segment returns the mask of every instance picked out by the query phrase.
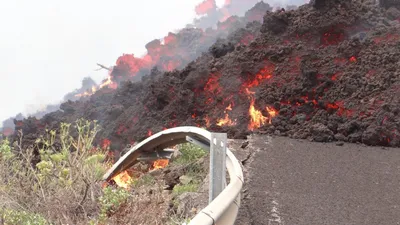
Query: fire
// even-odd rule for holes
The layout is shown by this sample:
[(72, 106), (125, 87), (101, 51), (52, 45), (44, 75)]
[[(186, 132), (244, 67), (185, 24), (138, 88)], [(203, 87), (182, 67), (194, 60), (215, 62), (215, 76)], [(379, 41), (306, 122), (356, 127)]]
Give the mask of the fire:
[(278, 114), (278, 111), (271, 107), (266, 106), (266, 110), (270, 116), (264, 116), (262, 112), (255, 108), (255, 100), (254, 98), (255, 92), (250, 90), (250, 88), (256, 87), (260, 85), (263, 81), (268, 80), (272, 78), (272, 73), (276, 67), (273, 65), (267, 65), (257, 73), (253, 79), (246, 81), (244, 87), (244, 91), (250, 99), (250, 104), (248, 112), (250, 117), (250, 121), (248, 125), (248, 129), (252, 131), (268, 123), (270, 124), (272, 122), (272, 118)]
[(225, 117), (221, 119), (218, 120), (217, 125), (220, 126), (232, 126), (236, 125), (236, 122), (235, 122), (230, 119), (228, 114), (225, 114)]
[(267, 105), (266, 110), (269, 114), (270, 116), (268, 122), (270, 125), (272, 122), (272, 118), (278, 115), (278, 111), (272, 107), (268, 107)]
[(169, 162), (169, 160), (167, 159), (161, 159), (154, 161), (153, 166), (152, 164), (153, 170), (164, 168), (167, 166), (168, 166)]
[(260, 127), (265, 124), (269, 119), (268, 117), (264, 117), (262, 114), (262, 112), (256, 109), (255, 110), (254, 104), (255, 102), (253, 97), (251, 95), (251, 101), (249, 109), (250, 121), (249, 126), (248, 124), (248, 129), (252, 131), (255, 129)]
[(93, 87), (89, 90), (91, 91), (86, 91), (80, 94), (76, 94), (75, 96), (77, 97), (90, 96), (94, 94), (97, 90), (96, 86), (91, 86)]
[(109, 75), (105, 81), (103, 81), (103, 82), (99, 87), (100, 89), (107, 86), (112, 89), (116, 89), (117, 88), (117, 84), (116, 83), (112, 81), (112, 77)]
[(232, 104), (229, 104), (226, 108), (224, 112), (225, 113), (225, 117), (218, 120), (217, 125), (218, 126), (232, 126), (236, 125), (236, 122), (231, 120), (228, 115), (227, 111), (232, 111)]
[(133, 179), (126, 170), (122, 172), (112, 178), (118, 186), (123, 188), (128, 189), (130, 184), (133, 180)]
[(112, 82), (112, 77), (109, 75), (103, 82), (103, 83), (98, 86), (99, 87), (94, 86), (89, 90), (79, 94), (74, 95), (77, 97), (91, 96), (92, 95), (100, 89), (106, 87), (106, 86), (112, 89), (115, 89), (119, 86), (113, 80)]

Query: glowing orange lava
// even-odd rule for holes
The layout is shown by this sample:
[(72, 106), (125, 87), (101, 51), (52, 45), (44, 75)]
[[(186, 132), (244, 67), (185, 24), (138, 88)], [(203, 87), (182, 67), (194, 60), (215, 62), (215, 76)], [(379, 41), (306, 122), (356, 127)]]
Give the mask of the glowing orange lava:
[(349, 61), (353, 63), (357, 62), (357, 60), (355, 56), (351, 56), (353, 57), (350, 57)]

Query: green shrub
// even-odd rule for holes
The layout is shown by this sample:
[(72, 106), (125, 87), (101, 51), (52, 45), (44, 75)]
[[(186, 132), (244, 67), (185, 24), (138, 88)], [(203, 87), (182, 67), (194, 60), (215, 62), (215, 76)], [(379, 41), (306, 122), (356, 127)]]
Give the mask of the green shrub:
[(176, 196), (178, 196), (184, 193), (191, 192), (197, 192), (198, 188), (199, 188), (199, 184), (195, 183), (191, 183), (187, 184), (179, 184), (174, 186), (173, 190), (173, 194)]
[(173, 163), (176, 164), (188, 164), (196, 162), (196, 161), (205, 156), (208, 154), (206, 151), (201, 148), (189, 143), (185, 143), (178, 146), (179, 152), (180, 150), (181, 155), (174, 160)]
[(122, 188), (118, 188), (106, 187), (103, 191), (104, 194), (99, 198), (100, 206), (100, 212), (99, 221), (101, 222), (105, 222), (105, 221), (109, 215), (114, 213), (120, 208), (122, 204), (126, 203), (130, 195), (129, 191), (126, 191), (128, 190)]
[[(0, 199), (8, 199), (8, 205), (0, 203), (0, 207), (5, 207), (11, 211), (14, 205), (18, 205), (18, 212), (34, 212), (52, 223), (74, 224), (86, 221), (89, 214), (96, 214), (98, 207), (97, 199), (102, 193), (100, 180), (107, 168), (105, 160), (105, 150), (93, 148), (93, 141), (100, 128), (95, 121), (78, 120), (74, 125), (62, 123), (59, 130), (46, 130), (45, 134), (36, 140), (36, 145), (27, 149), (22, 149), (23, 132), (19, 131), (21, 141), (14, 143), (12, 148), (7, 140), (0, 142)], [(75, 136), (70, 136), (73, 128), (77, 131)]]
[(2, 224), (7, 225), (27, 224), (32, 225), (45, 225), (49, 224), (46, 220), (45, 218), (40, 215), (23, 211), (18, 211), (7, 209), (2, 209), (4, 210), (0, 210), (0, 215)]

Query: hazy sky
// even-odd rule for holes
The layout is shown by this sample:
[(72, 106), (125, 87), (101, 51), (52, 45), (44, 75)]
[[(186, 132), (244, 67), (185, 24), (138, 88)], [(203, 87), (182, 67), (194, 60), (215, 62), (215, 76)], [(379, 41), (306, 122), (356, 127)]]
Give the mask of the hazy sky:
[(15, 0), (2, 2), (0, 9), (0, 26), (2, 31), (0, 38), (0, 68), (1, 84), (0, 93), (2, 97), (0, 112), (0, 121), (21, 112), (31, 112), (49, 103), (55, 103), (61, 100), (66, 93), (80, 87), (82, 78), (89, 75), (98, 81), (106, 77), (106, 71), (95, 72), (97, 62), (111, 66), (122, 53), (133, 53), (139, 55), (145, 53), (144, 44), (156, 38), (161, 38), (171, 31), (181, 28), (192, 21), (195, 15), (194, 8), (201, 0), (154, 0), (150, 1), (134, 0), (117, 0), (113, 1), (97, 0), (90, 0), (80, 1), (76, 0), (64, 1), (42, 0)]
[[(43, 0), (14, 0), (2, 2), (0, 9), (0, 25), (1, 29), (0, 44), (0, 68), (1, 84), (0, 93), (2, 97), (0, 112), (0, 122), (7, 118), (20, 112), (27, 113), (32, 113), (46, 104), (59, 102), (66, 93), (80, 87), (82, 78), (89, 75), (98, 82), (107, 76), (105, 70), (95, 71), (97, 62), (109, 66), (114, 65), (117, 58), (124, 53), (133, 53), (139, 56), (145, 53), (145, 44), (154, 39), (164, 37), (169, 31), (173, 31), (183, 27), (192, 21), (195, 16), (194, 7), (203, 0), (154, 0), (150, 1), (136, 0), (116, 0), (112, 2), (103, 0), (89, 0), (81, 1), (75, 0), (65, 1)], [(222, 5), (225, 0), (217, 0), (218, 5)]]

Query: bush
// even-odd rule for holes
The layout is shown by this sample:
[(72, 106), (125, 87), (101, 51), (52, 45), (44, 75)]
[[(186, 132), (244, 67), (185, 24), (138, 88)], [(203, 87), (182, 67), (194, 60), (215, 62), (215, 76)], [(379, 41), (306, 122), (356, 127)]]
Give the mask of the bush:
[(196, 162), (196, 161), (205, 156), (208, 154), (205, 150), (201, 148), (189, 143), (185, 143), (178, 146), (179, 152), (180, 150), (181, 155), (175, 159), (173, 163), (178, 164), (188, 164)]
[[(100, 181), (107, 168), (107, 164), (104, 150), (92, 147), (93, 141), (99, 129), (98, 123), (82, 120), (78, 120), (74, 126), (70, 124), (62, 123), (58, 131), (52, 130), (46, 131), (46, 135), (38, 139), (35, 146), (29, 149), (20, 149), (21, 143), (14, 143), (14, 148), (10, 147), (9, 141), (5, 140), (0, 143), (0, 200), (4, 199), (8, 201), (0, 201), (0, 207), (7, 209), (3, 212), (8, 212), (9, 218), (29, 218), (29, 211), (41, 216), (51, 223), (75, 224), (84, 222), (91, 216), (98, 214), (98, 199), (103, 194)], [(72, 137), (70, 133), (73, 127), (77, 132), (77, 136)], [(20, 132), (22, 141), (22, 132)]]
[(1, 224), (10, 225), (20, 224), (39, 225), (47, 225), (48, 223), (45, 218), (44, 218), (40, 215), (23, 211), (18, 211), (7, 209), (5, 210), (0, 210), (0, 218), (1, 216), (0, 222)]
[(179, 168), (184, 167), (185, 174), (190, 177), (191, 183), (176, 185), (172, 193), (164, 191), (165, 182), (149, 174), (145, 174), (133, 180), (129, 190), (113, 186), (103, 187), (102, 177), (111, 164), (106, 157), (107, 149), (93, 147), (93, 141), (100, 128), (95, 121), (78, 120), (74, 125), (61, 122), (59, 130), (46, 130), (45, 134), (36, 140), (35, 146), (22, 150), (23, 133), (19, 130), (20, 138), (19, 142), (11, 143), (7, 139), (0, 141), (0, 224), (10, 225), (17, 224), (94, 224), (165, 224), (170, 217), (170, 202), (173, 197), (183, 193), (196, 191), (204, 177), (204, 168), (199, 161), (207, 152), (190, 144), (179, 145), (181, 154), (173, 163)]

